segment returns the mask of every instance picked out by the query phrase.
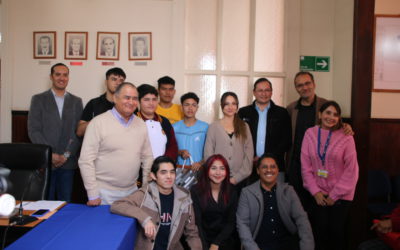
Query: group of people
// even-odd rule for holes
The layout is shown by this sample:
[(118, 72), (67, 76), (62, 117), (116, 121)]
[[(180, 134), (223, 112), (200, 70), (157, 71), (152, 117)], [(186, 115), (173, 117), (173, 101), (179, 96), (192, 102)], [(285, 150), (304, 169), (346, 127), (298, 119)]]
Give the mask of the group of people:
[[(246, 249), (325, 249), (346, 249), (345, 226), (358, 177), (358, 164), (351, 125), (341, 123), (341, 107), (336, 103), (316, 96), (314, 77), (310, 72), (299, 72), (294, 79), (294, 86), (301, 97), (285, 109), (272, 102), (272, 83), (266, 78), (259, 78), (253, 85), (254, 103), (239, 109), (238, 96), (232, 92), (224, 92), (220, 101), (223, 116), (209, 125), (195, 117), (201, 100), (194, 92), (188, 92), (180, 97), (181, 105), (173, 103), (175, 92), (175, 80), (168, 76), (159, 79), (157, 88), (148, 84), (137, 86), (125, 81), (126, 75), (121, 68), (112, 68), (106, 72), (106, 93), (89, 101), (83, 110), (82, 100), (66, 91), (70, 72), (66, 65), (59, 63), (52, 66), (50, 76), (52, 83), (51, 89), (33, 97), (28, 118), (28, 132), (32, 142), (50, 145), (53, 150), (52, 160), (53, 166), (49, 198), (70, 201), (74, 169), (78, 164), (87, 193), (89, 207), (104, 204), (111, 205), (112, 212), (136, 218), (141, 226), (136, 243), (137, 249), (182, 249), (181, 235), (190, 249), (237, 249), (241, 245)], [(197, 183), (188, 190), (175, 185), (176, 168), (184, 165), (198, 173)], [(140, 175), (141, 189), (137, 184)]]

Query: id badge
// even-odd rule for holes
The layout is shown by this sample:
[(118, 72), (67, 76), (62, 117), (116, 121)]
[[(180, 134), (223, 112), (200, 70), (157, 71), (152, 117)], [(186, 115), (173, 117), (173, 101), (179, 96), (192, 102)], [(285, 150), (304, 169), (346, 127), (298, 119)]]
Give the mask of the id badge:
[(328, 176), (328, 171), (327, 170), (319, 169), (317, 173), (318, 176), (323, 178), (327, 178)]

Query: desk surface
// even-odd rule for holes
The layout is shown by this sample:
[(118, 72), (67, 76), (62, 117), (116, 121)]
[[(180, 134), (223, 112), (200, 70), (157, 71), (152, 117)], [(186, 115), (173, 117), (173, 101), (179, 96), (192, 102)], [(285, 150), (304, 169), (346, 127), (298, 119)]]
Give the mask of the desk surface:
[[(64, 203), (55, 210), (49, 212), (44, 215), (45, 216), (38, 217), (38, 220), (32, 222), (24, 225), (22, 226), (17, 226), (20, 227), (27, 227), (31, 228), (34, 227), (43, 221), (47, 219), (57, 212), (57, 211), (63, 207), (66, 203)], [(4, 218), (0, 218), (0, 226), (6, 226), (9, 224), (9, 220), (8, 217), (2, 217)], [(23, 214), (26, 215), (30, 215), (34, 213), (36, 211), (34, 210), (23, 210)], [(20, 203), (18, 200), (17, 205)], [(16, 209), (18, 210), (17, 207)]]
[(136, 220), (134, 219), (109, 213), (109, 206), (89, 207), (85, 205), (72, 204), (68, 204), (51, 217), (33, 229), (8, 247), (9, 250), (16, 250), (27, 249), (31, 250), (38, 249), (86, 249), (105, 249), (109, 250), (116, 249), (133, 249), (136, 236)]

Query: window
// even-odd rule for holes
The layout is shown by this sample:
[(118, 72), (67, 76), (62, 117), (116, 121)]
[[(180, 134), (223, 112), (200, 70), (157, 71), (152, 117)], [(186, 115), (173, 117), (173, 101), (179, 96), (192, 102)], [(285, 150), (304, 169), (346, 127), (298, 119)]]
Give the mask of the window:
[(186, 0), (185, 19), (185, 75), (184, 92), (192, 91), (198, 94), (200, 98), (200, 105), (198, 113), (198, 118), (210, 123), (222, 115), (219, 106), (220, 96), (226, 91), (233, 91), (238, 95), (240, 107), (247, 105), (253, 100), (252, 90), (254, 81), (260, 77), (267, 77), (273, 84), (273, 99), (276, 104), (283, 105), (284, 65), (284, 0)]

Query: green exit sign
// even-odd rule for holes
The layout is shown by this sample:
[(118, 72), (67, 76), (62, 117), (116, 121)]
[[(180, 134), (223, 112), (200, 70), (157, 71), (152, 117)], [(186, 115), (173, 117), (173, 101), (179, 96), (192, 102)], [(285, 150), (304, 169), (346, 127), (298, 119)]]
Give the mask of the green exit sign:
[(300, 56), (300, 70), (303, 71), (310, 71), (329, 72), (330, 70), (330, 57), (322, 56)]

